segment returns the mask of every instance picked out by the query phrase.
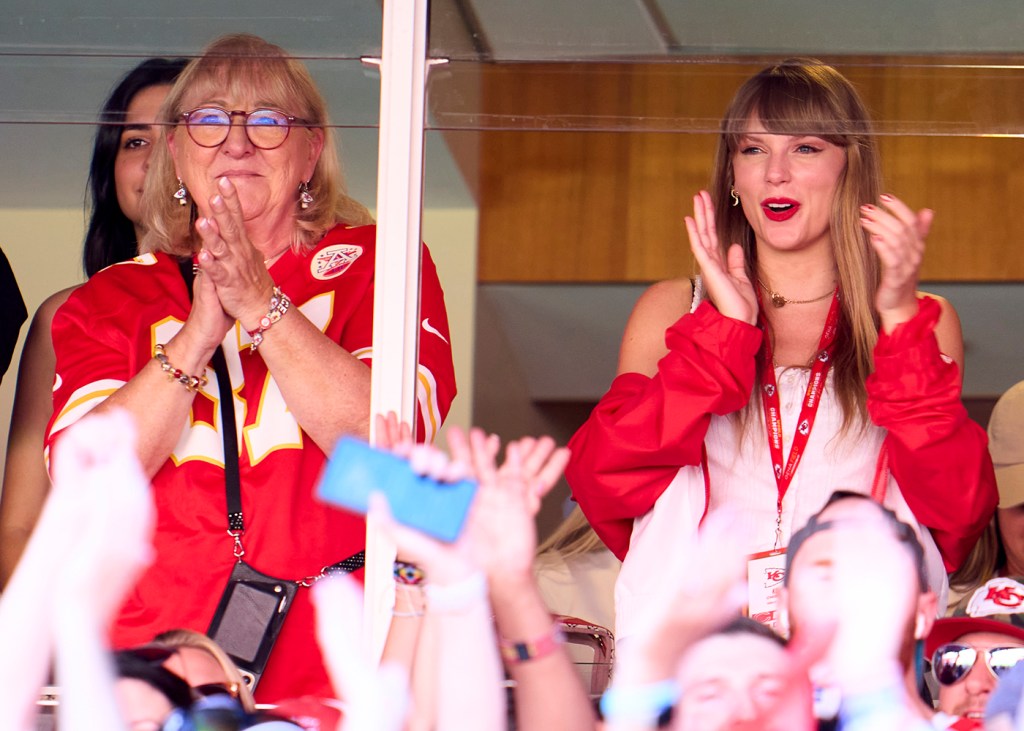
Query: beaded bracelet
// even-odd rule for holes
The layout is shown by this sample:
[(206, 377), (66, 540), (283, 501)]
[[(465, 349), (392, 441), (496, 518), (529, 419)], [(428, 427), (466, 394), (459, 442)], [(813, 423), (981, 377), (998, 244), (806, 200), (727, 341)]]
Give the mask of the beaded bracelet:
[(396, 560), (394, 563), (393, 574), (395, 582), (399, 584), (416, 586), (422, 584), (425, 579), (425, 575), (422, 569), (414, 564)]
[(519, 642), (512, 642), (500, 637), (499, 647), (502, 658), (508, 663), (517, 664), (546, 657), (556, 651), (565, 641), (564, 635), (559, 629), (559, 625), (555, 624), (547, 633), (538, 638), (529, 641)]
[(264, 333), (287, 312), (291, 304), (291, 299), (276, 285), (271, 298), (269, 311), (261, 318), (258, 328), (247, 332), (251, 339), (250, 354), (255, 353), (264, 339)]
[(199, 376), (193, 375), (188, 375), (179, 369), (172, 366), (167, 357), (164, 344), (155, 344), (155, 350), (154, 357), (160, 364), (161, 370), (168, 374), (168, 380), (175, 380), (182, 384), (190, 394), (207, 385), (208, 380), (205, 374)]

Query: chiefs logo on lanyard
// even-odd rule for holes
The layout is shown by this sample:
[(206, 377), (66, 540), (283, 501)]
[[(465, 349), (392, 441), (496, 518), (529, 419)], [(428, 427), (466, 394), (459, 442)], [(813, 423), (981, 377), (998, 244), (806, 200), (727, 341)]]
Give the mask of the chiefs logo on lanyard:
[[(840, 297), (837, 286), (819, 343), (819, 352), (812, 365), (810, 377), (798, 420), (798, 425), (788, 457), (784, 461), (782, 431), (781, 408), (773, 362), (773, 356), (770, 338), (765, 338), (765, 354), (762, 378), (762, 400), (769, 447), (778, 490), (777, 508), (780, 521), (784, 496), (795, 474), (808, 440), (825, 386), (840, 315)], [(762, 315), (761, 324), (766, 327)]]

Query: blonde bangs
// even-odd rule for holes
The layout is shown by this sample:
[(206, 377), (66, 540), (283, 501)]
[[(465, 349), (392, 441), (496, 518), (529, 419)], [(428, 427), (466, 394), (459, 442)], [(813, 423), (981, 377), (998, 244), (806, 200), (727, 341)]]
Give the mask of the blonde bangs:
[[(297, 189), (293, 247), (297, 250), (312, 248), (335, 224), (365, 225), (374, 221), (364, 206), (347, 195), (325, 102), (305, 65), (277, 46), (253, 35), (235, 34), (218, 38), (182, 72), (165, 101), (159, 116), (166, 126), (163, 133), (179, 124), (183, 113), (220, 98), (250, 99), (255, 106), (277, 109), (296, 118), (293, 134), (305, 128), (323, 130), (324, 145), (313, 175), (308, 183), (315, 202), (307, 208), (299, 210)], [(185, 256), (197, 247), (197, 238), (192, 228), (196, 215), (195, 205), (182, 207), (171, 197), (178, 184), (166, 144), (163, 140), (154, 151), (143, 195), (143, 207), (148, 229), (141, 243), (142, 251), (160, 251)]]

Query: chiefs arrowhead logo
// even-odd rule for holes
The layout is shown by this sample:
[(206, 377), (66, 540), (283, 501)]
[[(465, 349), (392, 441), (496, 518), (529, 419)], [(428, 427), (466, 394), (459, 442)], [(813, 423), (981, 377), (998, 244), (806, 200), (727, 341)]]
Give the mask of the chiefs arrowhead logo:
[(310, 270), (313, 277), (319, 280), (327, 280), (335, 278), (343, 274), (359, 257), (363, 253), (363, 248), (357, 245), (339, 244), (326, 247), (317, 253), (311, 261)]

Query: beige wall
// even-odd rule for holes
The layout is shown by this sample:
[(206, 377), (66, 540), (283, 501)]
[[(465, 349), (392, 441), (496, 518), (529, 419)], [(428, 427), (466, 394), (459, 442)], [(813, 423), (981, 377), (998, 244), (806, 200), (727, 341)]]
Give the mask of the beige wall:
[[(423, 233), (437, 265), (445, 295), (450, 322), (459, 393), (447, 421), (467, 428), (470, 422), (473, 387), (472, 368), (477, 256), (477, 215), (475, 209), (431, 209), (424, 212)], [(80, 263), (81, 245), (84, 228), (82, 211), (78, 209), (0, 209), (0, 246), (10, 260), (31, 316), (40, 303), (53, 292), (81, 281), (83, 277)], [(6, 445), (20, 349), (28, 328), (27, 323), (22, 327), (21, 340), (12, 365), (0, 388), (0, 445)], [(0, 449), (0, 473), (4, 462), (4, 451)]]

